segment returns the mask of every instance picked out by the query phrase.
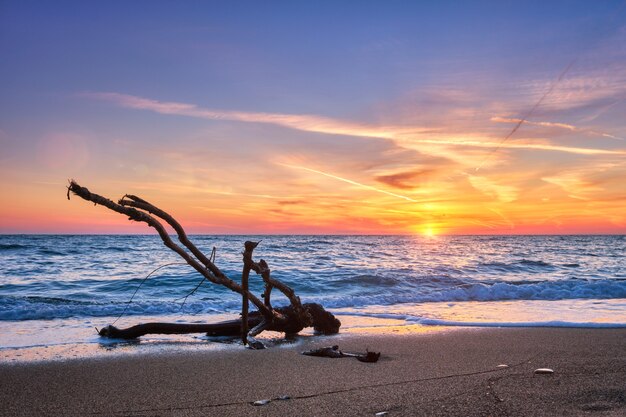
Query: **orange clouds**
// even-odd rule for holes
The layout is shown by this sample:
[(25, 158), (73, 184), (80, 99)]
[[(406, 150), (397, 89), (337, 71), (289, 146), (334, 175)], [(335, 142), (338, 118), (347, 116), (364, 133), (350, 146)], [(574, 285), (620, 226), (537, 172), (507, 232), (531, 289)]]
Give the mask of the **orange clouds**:
[(420, 169), (418, 170), (400, 172), (392, 174), (380, 175), (375, 177), (376, 181), (390, 186), (394, 188), (409, 190), (413, 190), (430, 175), (434, 173), (435, 169)]
[[(1, 231), (91, 232), (146, 233), (150, 230), (91, 207), (64, 200), (64, 181), (71, 176), (104, 195), (115, 197), (128, 192), (143, 196), (171, 212), (193, 233), (363, 233), (367, 234), (422, 233), (453, 234), (478, 233), (626, 233), (626, 218), (623, 212), (626, 150), (619, 146), (619, 127), (604, 129), (554, 116), (565, 122), (525, 121), (515, 138), (501, 142), (511, 128), (502, 124), (520, 124), (519, 117), (497, 117), (492, 114), (514, 115), (506, 105), (497, 114), (493, 103), (475, 113), (471, 107), (477, 105), (470, 91), (445, 92), (437, 95), (437, 114), (428, 127), (388, 117), (387, 122), (351, 121), (318, 115), (212, 110), (192, 104), (162, 101), (116, 93), (86, 93), (81, 96), (111, 102), (124, 108), (147, 111), (169, 117), (182, 116), (206, 120), (206, 128), (194, 127), (176, 134), (176, 142), (154, 140), (150, 128), (143, 134), (111, 137), (105, 132), (93, 137), (61, 132), (49, 132), (38, 137), (35, 162), (8, 158), (3, 160), (5, 174), (0, 181), (3, 194), (16, 196), (3, 209), (0, 224)], [(12, 139), (5, 135), (0, 138), (13, 147)], [(20, 177), (19, 191), (11, 182)], [(484, 119), (469, 123), (479, 113)], [(448, 102), (454, 103), (447, 113), (444, 109)], [(593, 146), (588, 146), (590, 134), (594, 136)], [(419, 105), (406, 111), (422, 111)]]

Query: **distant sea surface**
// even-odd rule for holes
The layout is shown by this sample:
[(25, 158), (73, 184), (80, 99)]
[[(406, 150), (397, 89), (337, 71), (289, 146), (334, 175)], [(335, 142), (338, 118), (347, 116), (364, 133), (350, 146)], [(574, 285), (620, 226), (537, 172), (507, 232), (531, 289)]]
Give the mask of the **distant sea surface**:
[[(264, 259), (269, 263), (273, 276), (291, 286), (305, 302), (319, 302), (336, 314), (351, 327), (370, 325), (375, 322), (397, 325), (486, 326), (626, 327), (626, 236), (441, 236), (437, 237), (387, 236), (202, 236), (190, 237), (207, 255), (216, 247), (216, 265), (233, 280), (241, 279), (243, 242), (247, 240), (262, 241), (255, 251), (255, 259)], [(234, 316), (241, 309), (240, 297), (225, 288), (205, 282), (183, 305), (183, 299), (203, 278), (188, 265), (169, 265), (157, 271), (143, 284), (130, 304), (129, 300), (143, 279), (158, 266), (183, 261), (154, 235), (1, 235), (0, 240), (0, 349), (11, 349), (70, 342), (80, 344), (84, 334), (71, 329), (88, 328), (91, 343), (98, 339), (92, 326), (105, 326), (124, 313), (115, 325), (123, 327), (143, 321), (172, 321), (195, 322)], [(261, 278), (252, 275), (251, 286), (258, 295), (263, 291)], [(275, 305), (287, 304), (274, 290)]]

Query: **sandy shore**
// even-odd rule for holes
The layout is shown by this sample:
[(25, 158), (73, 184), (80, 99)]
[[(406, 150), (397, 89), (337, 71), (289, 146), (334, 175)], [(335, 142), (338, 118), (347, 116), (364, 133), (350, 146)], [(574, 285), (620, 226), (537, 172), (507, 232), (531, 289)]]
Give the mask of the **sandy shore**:
[[(389, 416), (442, 415), (528, 415), (626, 415), (626, 329), (574, 329), (536, 328), (532, 329), (458, 329), (430, 334), (380, 335), (351, 334), (323, 339), (309, 338), (302, 344), (278, 346), (262, 351), (251, 351), (239, 347), (203, 352), (182, 351), (140, 356), (124, 356), (0, 366), (0, 411), (2, 415), (122, 415), (241, 416), (245, 415), (308, 416), (371, 416), (387, 410)], [(303, 356), (300, 351), (336, 343), (345, 351), (364, 351), (366, 347), (383, 353), (380, 361), (374, 364), (362, 363), (352, 359), (332, 359)], [(290, 396), (289, 400), (275, 400), (264, 406), (250, 405), (256, 400), (277, 398), (284, 395)], [(555, 370), (553, 375), (534, 375), (534, 369), (547, 367)], [(509, 368), (496, 368), (505, 363)]]

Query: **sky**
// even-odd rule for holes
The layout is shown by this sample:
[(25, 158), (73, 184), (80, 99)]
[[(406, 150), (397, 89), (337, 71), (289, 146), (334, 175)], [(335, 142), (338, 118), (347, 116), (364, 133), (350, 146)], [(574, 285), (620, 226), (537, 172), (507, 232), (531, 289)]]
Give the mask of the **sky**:
[(40, 2), (0, 0), (0, 233), (152, 233), (148, 227), (74, 197), (69, 202), (65, 194), (69, 178), (114, 201), (127, 193), (141, 196), (176, 217), (190, 233), (223, 234), (626, 234), (626, 3), (622, 1), (360, 1), (299, 2), (175, 1)]

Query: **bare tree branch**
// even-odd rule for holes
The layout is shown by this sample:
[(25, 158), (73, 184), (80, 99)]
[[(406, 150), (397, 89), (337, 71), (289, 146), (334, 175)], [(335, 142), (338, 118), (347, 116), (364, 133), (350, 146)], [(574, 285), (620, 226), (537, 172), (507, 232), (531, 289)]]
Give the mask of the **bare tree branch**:
[[(150, 203), (136, 196), (127, 194), (116, 203), (111, 200), (91, 192), (71, 179), (67, 194), (69, 200), (70, 192), (97, 205), (101, 205), (126, 216), (131, 220), (145, 223), (156, 230), (164, 244), (180, 256), (206, 279), (212, 283), (224, 286), (242, 295), (242, 320), (236, 322), (240, 325), (242, 341), (253, 348), (263, 348), (262, 344), (253, 338), (264, 330), (274, 330), (289, 333), (297, 333), (305, 327), (313, 326), (316, 331), (328, 334), (337, 333), (341, 323), (319, 304), (302, 304), (300, 299), (290, 287), (271, 277), (269, 266), (263, 259), (256, 263), (252, 258), (253, 252), (258, 243), (247, 241), (244, 246), (243, 261), (242, 286), (230, 279), (215, 265), (211, 258), (207, 258), (191, 241), (182, 227), (171, 215)], [(233, 321), (211, 325), (195, 325), (164, 323), (149, 323), (125, 329), (119, 329), (112, 326), (108, 326), (99, 331), (100, 335), (111, 337), (133, 338), (149, 333), (166, 333), (221, 332), (230, 334), (233, 330)], [(250, 269), (262, 276), (265, 283), (265, 292), (262, 300), (249, 291), (248, 282)], [(292, 306), (278, 309), (272, 308), (270, 301), (272, 288), (278, 288), (289, 300)], [(174, 229), (182, 245), (191, 252), (191, 255), (180, 246), (173, 242), (162, 223), (157, 218), (164, 221)], [(258, 313), (248, 314), (248, 300), (258, 308)], [(251, 324), (252, 330), (248, 330)]]

